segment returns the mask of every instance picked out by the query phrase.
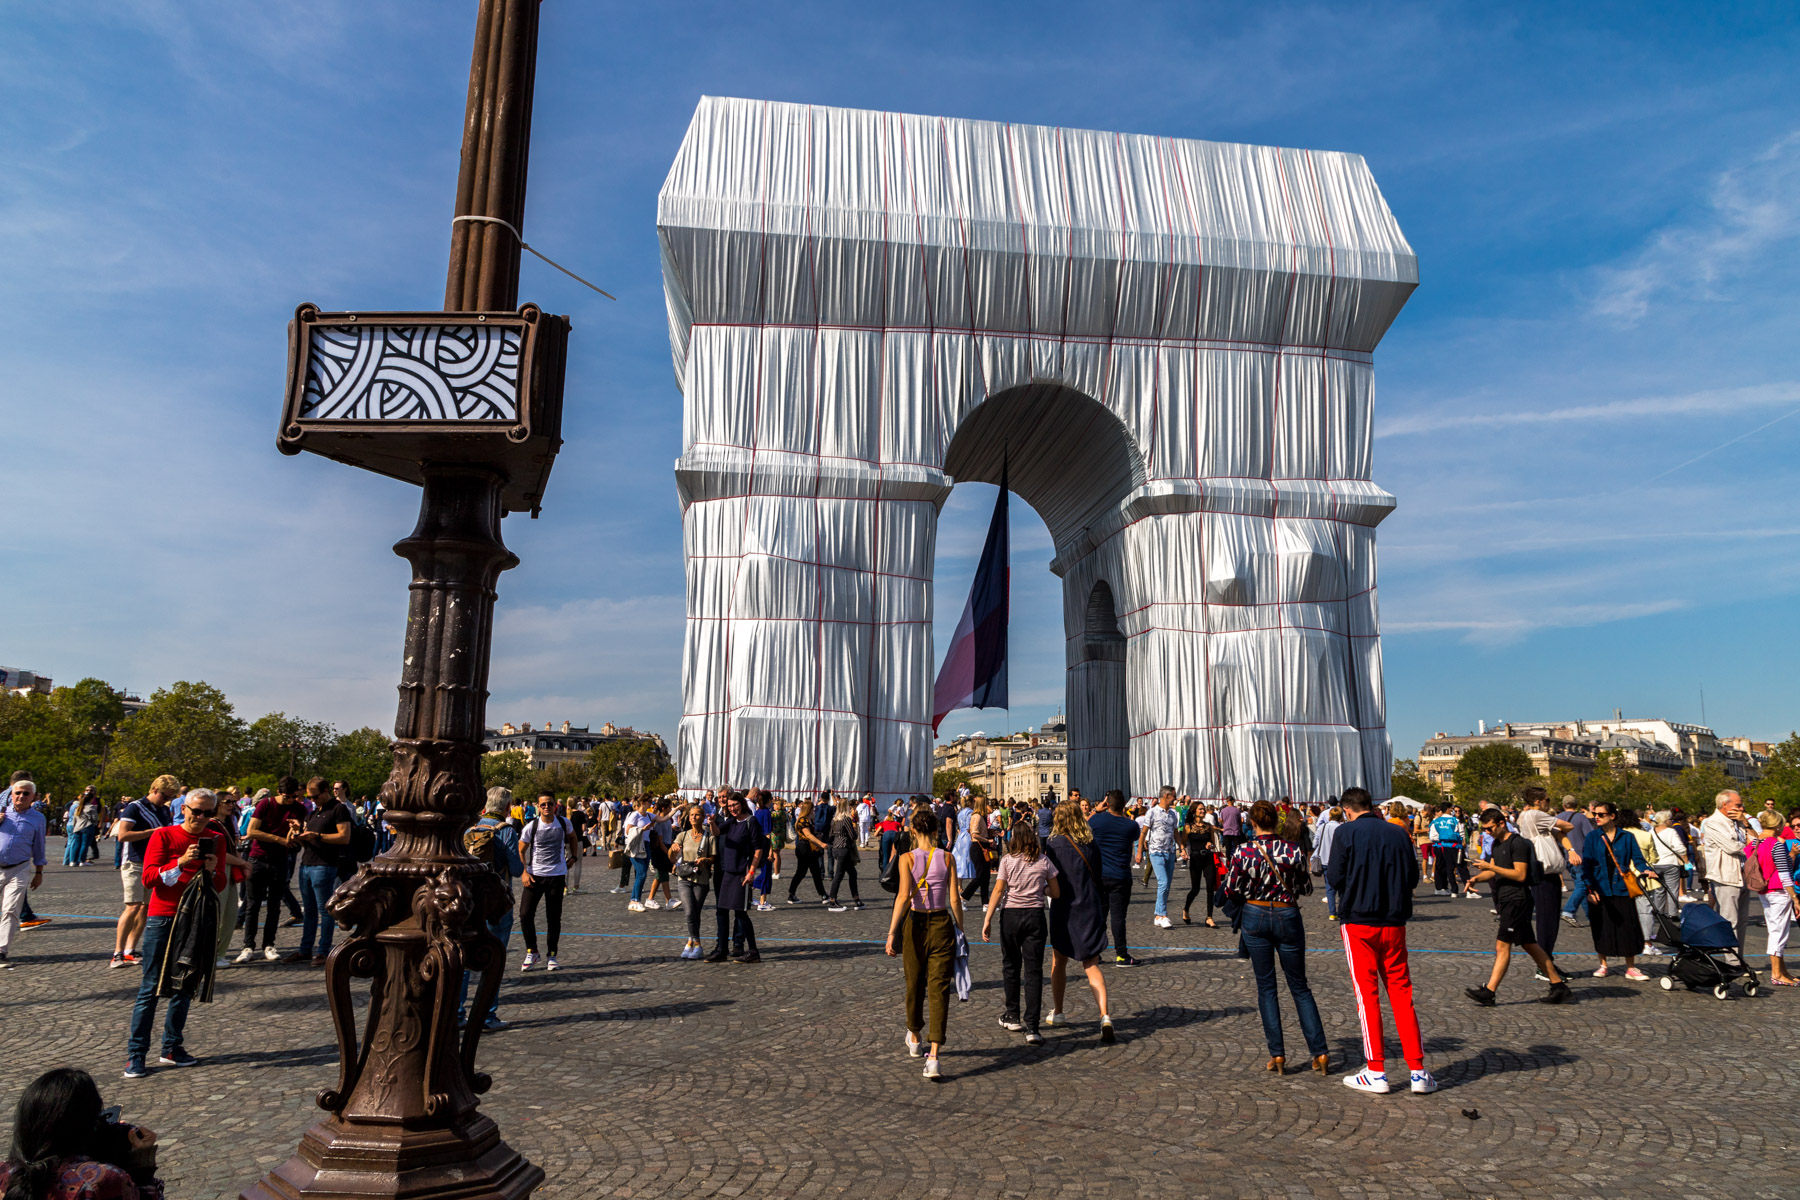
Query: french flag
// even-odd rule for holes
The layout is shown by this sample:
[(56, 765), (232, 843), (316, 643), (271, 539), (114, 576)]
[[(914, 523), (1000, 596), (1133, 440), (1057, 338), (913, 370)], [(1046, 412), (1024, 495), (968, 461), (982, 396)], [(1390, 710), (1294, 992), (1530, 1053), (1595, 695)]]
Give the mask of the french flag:
[(1007, 665), (1007, 630), (1009, 615), (1009, 557), (1008, 494), (1004, 471), (987, 537), (964, 612), (955, 631), (934, 685), (933, 736), (945, 715), (959, 708), (1008, 708)]

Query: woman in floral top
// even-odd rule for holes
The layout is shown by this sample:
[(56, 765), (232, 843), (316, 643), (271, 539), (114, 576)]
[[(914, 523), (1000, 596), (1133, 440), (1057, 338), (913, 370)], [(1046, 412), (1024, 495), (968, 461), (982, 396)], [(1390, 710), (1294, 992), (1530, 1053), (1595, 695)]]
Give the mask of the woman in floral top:
[(155, 1175), (155, 1134), (147, 1129), (106, 1119), (100, 1094), (90, 1074), (73, 1068), (56, 1068), (35, 1079), (21, 1094), (16, 1113), (11, 1152), (0, 1168), (0, 1192), (15, 1200), (164, 1200), (163, 1184)]
[(1243, 902), (1240, 949), (1250, 958), (1257, 984), (1259, 1013), (1271, 1057), (1266, 1069), (1279, 1075), (1285, 1071), (1285, 1052), (1275, 973), (1277, 960), (1287, 981), (1315, 1071), (1325, 1075), (1329, 1068), (1328, 1047), (1320, 1015), (1305, 973), (1305, 934), (1298, 904), (1299, 895), (1309, 884), (1306, 856), (1300, 847), (1275, 835), (1281, 819), (1275, 805), (1259, 800), (1248, 812), (1255, 837), (1237, 849), (1229, 863), (1220, 890), (1226, 897)]

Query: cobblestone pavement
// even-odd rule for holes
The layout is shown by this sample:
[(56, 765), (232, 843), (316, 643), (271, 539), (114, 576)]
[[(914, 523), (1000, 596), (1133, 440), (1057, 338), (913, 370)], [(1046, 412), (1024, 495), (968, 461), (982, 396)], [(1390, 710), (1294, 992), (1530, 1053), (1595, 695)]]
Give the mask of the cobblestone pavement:
[[(511, 1142), (549, 1173), (544, 1196), (1186, 1196), (1322, 1198), (1543, 1196), (1794, 1197), (1786, 1110), (1795, 1055), (1795, 994), (1783, 988), (1731, 1000), (1615, 979), (1576, 979), (1577, 1004), (1547, 1008), (1520, 956), (1496, 1009), (1476, 1009), (1460, 993), (1486, 976), (1492, 926), (1487, 904), (1421, 896), (1412, 932), (1414, 980), (1429, 1062), (1444, 1086), (1435, 1096), (1353, 1094), (1338, 1079), (1358, 1054), (1357, 1020), (1342, 957), (1316, 900), (1304, 909), (1314, 947), (1308, 965), (1333, 1046), (1334, 1076), (1267, 1076), (1253, 983), (1227, 932), (1150, 926), (1152, 888), (1139, 887), (1129, 917), (1146, 965), (1107, 971), (1119, 1041), (1103, 1047), (1086, 987), (1070, 984), (1072, 1027), (1049, 1029), (1039, 1049), (1000, 1029), (999, 949), (974, 944), (972, 1000), (952, 1007), (944, 1082), (929, 1084), (902, 1048), (899, 965), (881, 952), (887, 904), (837, 915), (806, 904), (756, 916), (763, 963), (713, 965), (678, 960), (685, 913), (630, 914), (591, 858), (583, 891), (569, 897), (560, 974), (519, 976), (517, 934), (501, 1012), (514, 1026), (483, 1041), (483, 1064), (496, 1081), (484, 1104)], [(112, 920), (119, 898), (116, 872), (52, 867), (33, 903), (54, 921), (20, 936), (0, 985), (0, 1104), (50, 1065), (82, 1065), (128, 1117), (158, 1130), (172, 1197), (230, 1196), (286, 1157), (317, 1114), (312, 1097), (335, 1080), (336, 1055), (317, 970), (262, 964), (223, 972), (215, 1003), (193, 1007), (187, 1043), (203, 1065), (123, 1082), (123, 1039), (137, 972), (107, 970)], [(1562, 959), (1575, 971), (1594, 966), (1586, 930), (1563, 929)], [(1284, 990), (1290, 1057), (1305, 1055)]]

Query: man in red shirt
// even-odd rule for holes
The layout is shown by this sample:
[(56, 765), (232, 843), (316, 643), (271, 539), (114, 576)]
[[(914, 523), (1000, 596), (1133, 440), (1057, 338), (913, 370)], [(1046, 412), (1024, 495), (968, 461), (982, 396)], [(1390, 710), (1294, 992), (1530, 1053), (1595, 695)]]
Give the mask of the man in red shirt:
[[(142, 878), (148, 894), (148, 916), (141, 942), (143, 973), (131, 1020), (125, 1078), (132, 1079), (147, 1075), (146, 1058), (156, 1006), (158, 985), (179, 900), (186, 889), (197, 882), (222, 892), (229, 882), (221, 838), (207, 827), (219, 808), (216, 795), (208, 789), (194, 789), (183, 799), (179, 823), (154, 830), (146, 845)], [(183, 1037), (191, 996), (184, 993), (170, 997), (165, 1016), (160, 1065), (176, 1067), (197, 1065), (198, 1060), (183, 1048)]]

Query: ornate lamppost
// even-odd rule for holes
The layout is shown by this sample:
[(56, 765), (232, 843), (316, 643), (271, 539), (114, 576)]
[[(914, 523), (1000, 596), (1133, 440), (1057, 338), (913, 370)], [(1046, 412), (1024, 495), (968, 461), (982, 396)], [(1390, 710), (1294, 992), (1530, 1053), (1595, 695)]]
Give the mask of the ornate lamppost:
[[(391, 776), (380, 795), (397, 840), (336, 892), (329, 909), (352, 934), (332, 949), (325, 980), (341, 1058), (339, 1081), (317, 1099), (327, 1114), (305, 1134), (295, 1155), (242, 1194), (245, 1200), (302, 1197), (523, 1197), (543, 1181), (543, 1172), (505, 1143), (476, 1100), (491, 1082), (474, 1068), (482, 1022), (457, 1030), (457, 997), (464, 969), (480, 972), (473, 1012), (485, 1012), (497, 993), (504, 965), (501, 945), (485, 927), (508, 903), (497, 876), (464, 852), (460, 836), (482, 809), (480, 766), (496, 579), (519, 561), (502, 543), (500, 521), (509, 510), (537, 513), (559, 440), (567, 319), (516, 302), (538, 20), (538, 0), (481, 0), (472, 62), (444, 312), (327, 314), (303, 304), (290, 327), (288, 388), (277, 446), (286, 454), (305, 450), (423, 485), (415, 532), (394, 547), (413, 569)], [(350, 991), (353, 978), (370, 979), (367, 1017), (359, 1034)]]

